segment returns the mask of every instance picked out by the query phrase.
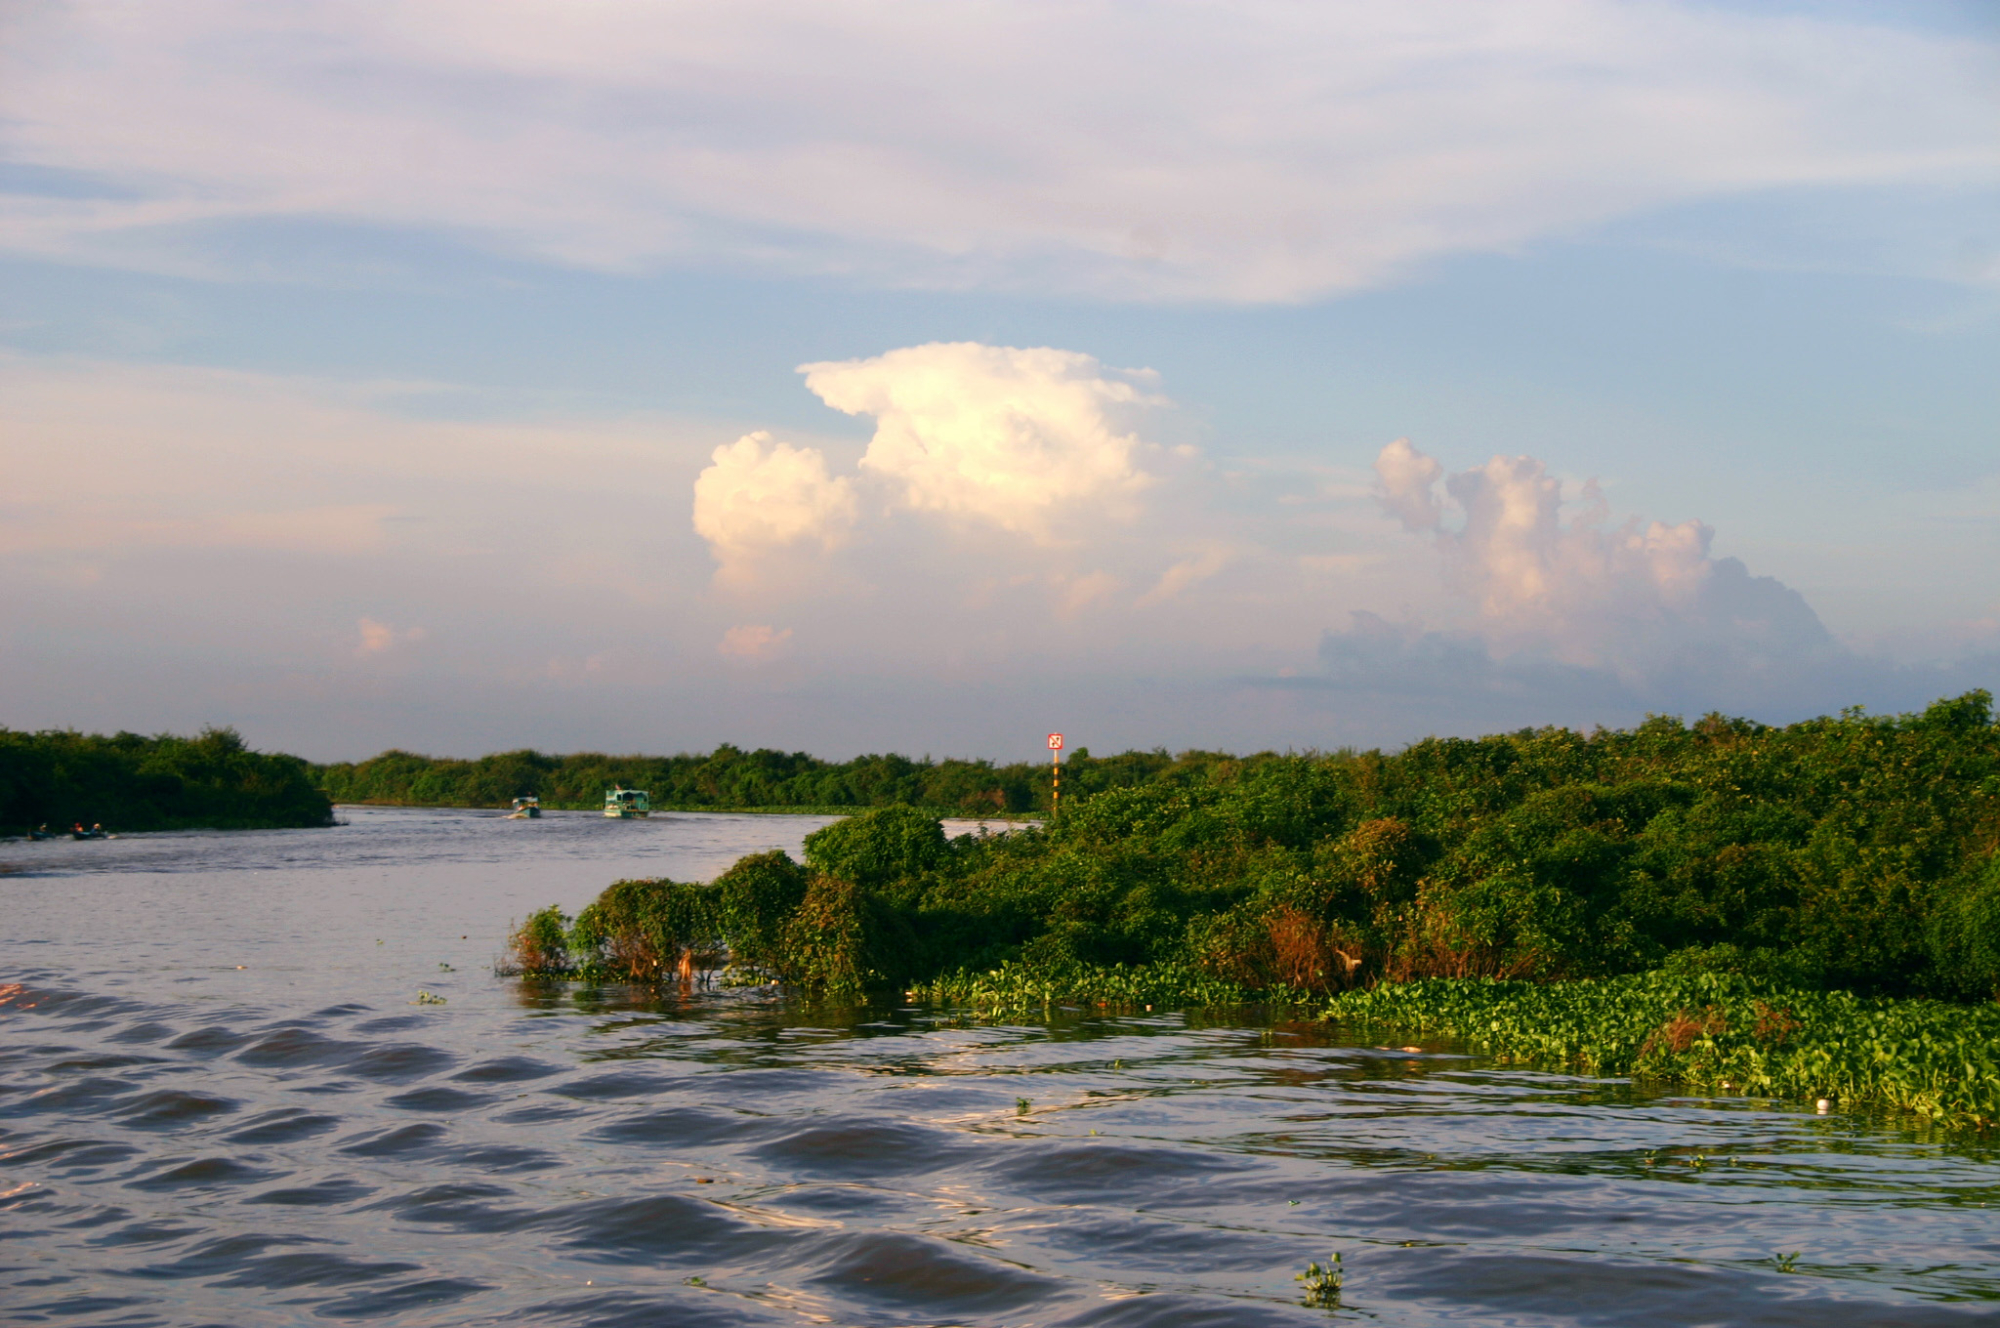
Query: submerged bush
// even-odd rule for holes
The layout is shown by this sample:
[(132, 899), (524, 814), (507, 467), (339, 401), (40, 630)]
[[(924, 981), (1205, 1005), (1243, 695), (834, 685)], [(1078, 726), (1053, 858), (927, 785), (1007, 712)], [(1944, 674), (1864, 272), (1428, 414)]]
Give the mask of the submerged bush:
[(569, 952), (569, 919), (558, 906), (552, 905), (528, 915), (521, 925), (510, 933), (507, 968), (514, 973), (533, 975), (558, 975), (570, 973), (573, 967)]

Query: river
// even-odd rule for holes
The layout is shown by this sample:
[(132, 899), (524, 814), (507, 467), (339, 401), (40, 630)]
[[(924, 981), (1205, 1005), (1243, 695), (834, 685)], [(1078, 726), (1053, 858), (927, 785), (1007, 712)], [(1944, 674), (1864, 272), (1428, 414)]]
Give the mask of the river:
[(1370, 1047), (1304, 1021), (1231, 1014), (1063, 1011), (997, 1023), (916, 1007), (817, 1009), (762, 991), (667, 993), (537, 986), (493, 974), (509, 921), (552, 901), (573, 909), (621, 876), (706, 879), (746, 852), (797, 846), (825, 818), (678, 814), (625, 823), (561, 812), (523, 823), (468, 811), (342, 808), (343, 826), (311, 831), (166, 834), (0, 847), (0, 1315), (8, 1324), (255, 1325), (379, 1319), (408, 1325), (1325, 1325), (1329, 1311), (1302, 1305), (1297, 1272), (1341, 1254), (1341, 1319), (1399, 1325), (1959, 1325), (1992, 1318), (2000, 1298), (2000, 1165), (1976, 1139), (1791, 1103), (1691, 1097), (1625, 1083), (1499, 1067), (1446, 1045)]

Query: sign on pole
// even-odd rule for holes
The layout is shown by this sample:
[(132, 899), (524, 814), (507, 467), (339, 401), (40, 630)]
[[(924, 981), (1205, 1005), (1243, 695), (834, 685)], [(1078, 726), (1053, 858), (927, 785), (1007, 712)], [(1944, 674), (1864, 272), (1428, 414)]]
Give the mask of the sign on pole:
[(1051, 752), (1052, 770), (1051, 816), (1052, 820), (1059, 811), (1060, 783), (1060, 752), (1063, 746), (1063, 735), (1059, 733), (1049, 733), (1046, 744)]

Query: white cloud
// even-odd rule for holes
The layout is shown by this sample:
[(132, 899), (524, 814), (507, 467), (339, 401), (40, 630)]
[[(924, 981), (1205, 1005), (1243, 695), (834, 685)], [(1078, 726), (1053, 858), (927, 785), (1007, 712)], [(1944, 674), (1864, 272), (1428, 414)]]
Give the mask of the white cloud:
[(856, 505), (851, 480), (829, 476), (824, 455), (816, 448), (793, 448), (760, 430), (714, 450), (712, 464), (701, 472), (694, 484), (693, 527), (708, 542), (726, 577), (748, 577), (757, 559), (807, 543), (829, 550), (842, 544), (856, 519)]
[(414, 0), (392, 5), (199, 0), (149, 6), (90, 0), (14, 11), (0, 58), (0, 120), (11, 159), (66, 174), (0, 204), (0, 242), (21, 251), (116, 263), (198, 263), (202, 228), (271, 219), (437, 229), (510, 254), (609, 270), (692, 262), (853, 275), (892, 284), (1028, 288), (1145, 299), (1295, 300), (1387, 281), (1440, 254), (1502, 251), (1679, 203), (1794, 186), (1992, 186), (2000, 176), (1991, 97), (2000, 68), (1992, 42), (1810, 15), (1631, 0), (1190, 5), (846, 6), (764, 3), (579, 5), (543, 0)]
[(1769, 577), (1751, 577), (1739, 561), (1708, 556), (1713, 530), (1695, 519), (1672, 525), (1633, 518), (1608, 528), (1609, 507), (1595, 481), (1589, 481), (1568, 521), (1560, 484), (1533, 456), (1497, 457), (1445, 480), (1446, 501), (1434, 492), (1443, 468), (1399, 438), (1378, 456), (1379, 501), (1410, 530), (1433, 534), (1448, 585), (1477, 609), (1484, 639), (1497, 650), (1543, 652), (1570, 665), (1607, 666), (1638, 674), (1697, 655), (1745, 664), (1831, 649), (1832, 640), (1800, 595)]
[(1406, 438), (1398, 438), (1383, 448), (1374, 465), (1379, 479), (1378, 494), (1385, 508), (1411, 530), (1431, 530), (1438, 525), (1443, 512), (1434, 487), (1444, 471), (1440, 463), (1416, 450)]
[(383, 654), (400, 644), (411, 644), (422, 640), (427, 634), (422, 627), (413, 627), (400, 630), (387, 623), (366, 617), (358, 619), (359, 644), (355, 653), (365, 656)]
[(1076, 575), (1060, 575), (1052, 579), (1057, 593), (1056, 612), (1058, 617), (1067, 620), (1075, 619), (1094, 606), (1105, 604), (1124, 584), (1113, 574), (1100, 569)]
[(1178, 596), (1194, 585), (1216, 574), (1229, 564), (1236, 552), (1226, 544), (1210, 542), (1193, 556), (1178, 561), (1171, 565), (1155, 585), (1135, 602), (1135, 607), (1146, 607), (1164, 603)]
[(776, 658), (787, 650), (793, 635), (792, 628), (776, 629), (768, 625), (738, 625), (727, 628), (717, 647), (718, 653), (726, 658), (743, 662), (763, 662)]
[(1110, 411), (1152, 401), (1130, 380), (1144, 373), (1109, 378), (1093, 356), (1050, 348), (1023, 349), (967, 343), (937, 343), (892, 351), (873, 359), (803, 365), (807, 386), (835, 410), (874, 416), (878, 426), (860, 466), (896, 486), (898, 501), (910, 508), (980, 521), (1045, 542), (1054, 539), (1057, 519), (1089, 505), (1092, 517), (1129, 517), (1131, 497), (1150, 481), (1134, 464), (1141, 440), (1116, 425)]

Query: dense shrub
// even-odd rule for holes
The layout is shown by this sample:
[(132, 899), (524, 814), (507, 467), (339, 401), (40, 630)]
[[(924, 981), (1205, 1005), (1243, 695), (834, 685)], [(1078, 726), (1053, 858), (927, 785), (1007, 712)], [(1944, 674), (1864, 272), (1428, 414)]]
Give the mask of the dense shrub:
[(1692, 726), (1658, 717), (1629, 732), (1536, 730), (1479, 739), (1430, 739), (1397, 754), (1137, 757), (1066, 803), (1060, 821), (1003, 835), (946, 841), (932, 817), (904, 806), (868, 812), (816, 833), (803, 868), (769, 855), (747, 860), (713, 888), (652, 883), (652, 893), (607, 893), (596, 916), (655, 920), (586, 928), (580, 947), (609, 962), (611, 939), (634, 927), (631, 953), (686, 971), (674, 949), (725, 948), (737, 965), (808, 986), (932, 983), (1016, 964), (1042, 976), (1153, 968), (1233, 990), (1322, 992), (1430, 977), (1560, 980), (1634, 973), (1662, 966), (1812, 987), (1966, 1000), (2000, 995), (2000, 739), (1987, 693), (1973, 692), (1910, 717), (1843, 715), (1780, 728), (1711, 716)]

